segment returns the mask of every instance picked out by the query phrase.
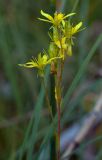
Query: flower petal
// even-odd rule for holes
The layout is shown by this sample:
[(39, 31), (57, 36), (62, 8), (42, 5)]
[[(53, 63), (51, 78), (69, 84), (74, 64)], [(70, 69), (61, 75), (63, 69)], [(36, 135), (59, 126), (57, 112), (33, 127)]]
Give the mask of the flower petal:
[(48, 19), (53, 22), (54, 18), (53, 20), (53, 17), (46, 13), (41, 10), (41, 14)]
[(73, 34), (77, 33), (80, 27), (82, 26), (82, 22), (80, 22), (74, 27), (72, 27), (72, 34)]
[(57, 59), (61, 59), (63, 57), (61, 56), (57, 57), (50, 58), (47, 62), (47, 64), (50, 64), (53, 60)]
[(45, 22), (47, 22), (51, 23), (53, 22), (45, 19), (39, 18), (38, 19)]
[(29, 62), (28, 62), (24, 64), (20, 64), (18, 65), (24, 67), (29, 68), (38, 67), (37, 63), (36, 63), (32, 61), (31, 61)]
[(67, 19), (65, 18), (75, 15), (77, 13), (69, 13), (71, 14), (67, 14), (67, 15), (63, 17), (63, 19)]

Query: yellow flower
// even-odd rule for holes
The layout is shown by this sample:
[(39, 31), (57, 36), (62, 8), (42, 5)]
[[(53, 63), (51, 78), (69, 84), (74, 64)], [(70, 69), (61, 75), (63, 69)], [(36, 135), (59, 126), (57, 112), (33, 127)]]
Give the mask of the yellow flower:
[(46, 13), (41, 10), (41, 14), (47, 19), (37, 18), (40, 20), (51, 23), (54, 25), (58, 26), (62, 21), (68, 17), (69, 17), (75, 14), (76, 13), (72, 13), (65, 15), (64, 14), (55, 12), (54, 17), (53, 17), (50, 15)]
[(78, 32), (79, 32), (85, 28), (81, 29), (80, 29), (82, 25), (82, 22), (80, 22), (76, 25), (73, 27), (68, 20), (67, 22), (63, 23), (63, 25), (65, 29), (63, 29), (63, 31), (67, 38), (71, 38), (72, 36)]
[(82, 22), (80, 22), (76, 25), (74, 27), (69, 23), (71, 22), (67, 21), (62, 23), (63, 25), (63, 29), (64, 35), (65, 35), (67, 39), (66, 38), (67, 48), (67, 53), (70, 57), (72, 54), (72, 45), (74, 45), (73, 40), (73, 35), (74, 35), (78, 32), (84, 29), (85, 28), (81, 29), (80, 29), (82, 25)]
[(35, 59), (30, 59), (32, 60), (24, 64), (18, 64), (21, 66), (29, 68), (36, 68), (41, 69), (46, 66), (46, 65), (51, 63), (52, 60), (56, 59), (56, 57), (48, 59), (48, 56), (44, 54), (42, 57), (41, 52), (38, 56), (38, 59), (34, 58)]
[(78, 24), (71, 28), (71, 35), (73, 35), (78, 32), (81, 31), (80, 29), (82, 25), (82, 22), (79, 22)]
[(63, 37), (60, 42), (60, 40), (55, 40), (55, 45), (56, 43), (57, 47), (61, 49), (62, 48), (63, 49), (67, 49), (66, 38), (67, 37)]
[(22, 66), (28, 68), (38, 68), (39, 70), (39, 75), (42, 76), (44, 75), (44, 69), (47, 64), (51, 64), (52, 61), (56, 59), (61, 58), (62, 57), (58, 57), (48, 58), (48, 56), (46, 54), (42, 55), (41, 56), (41, 52), (38, 56), (38, 59), (35, 58), (30, 60), (30, 61), (24, 64), (19, 64), (19, 66)]
[(65, 37), (60, 37), (58, 33), (57, 27), (53, 27), (53, 35), (52, 39), (56, 46), (61, 49), (62, 47), (62, 49), (66, 49), (67, 47), (66, 41), (66, 37), (64, 36)]

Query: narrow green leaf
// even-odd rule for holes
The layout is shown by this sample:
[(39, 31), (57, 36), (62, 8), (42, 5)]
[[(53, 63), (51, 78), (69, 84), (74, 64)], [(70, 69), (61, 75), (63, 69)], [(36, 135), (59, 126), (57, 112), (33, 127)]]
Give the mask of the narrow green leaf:
[(72, 82), (72, 83), (69, 88), (63, 100), (63, 106), (66, 106), (67, 102), (69, 101), (70, 97), (72, 94), (80, 79), (83, 75), (85, 71), (85, 69), (86, 69), (89, 62), (95, 53), (96, 50), (100, 44), (102, 40), (102, 35), (100, 35), (96, 41), (92, 48), (88, 54), (86, 58), (80, 67), (80, 68), (73, 81)]

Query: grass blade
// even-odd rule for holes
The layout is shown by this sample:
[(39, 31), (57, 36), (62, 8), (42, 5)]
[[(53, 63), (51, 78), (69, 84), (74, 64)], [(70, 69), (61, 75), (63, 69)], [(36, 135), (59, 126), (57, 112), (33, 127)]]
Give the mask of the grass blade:
[(96, 41), (92, 48), (88, 54), (86, 58), (82, 64), (80, 68), (73, 81), (72, 82), (72, 83), (65, 96), (63, 100), (63, 106), (65, 106), (69, 100), (71, 95), (72, 95), (72, 94), (80, 79), (83, 75), (85, 71), (85, 69), (86, 69), (89, 62), (95, 53), (96, 50), (100, 44), (102, 40), (102, 35), (100, 35)]

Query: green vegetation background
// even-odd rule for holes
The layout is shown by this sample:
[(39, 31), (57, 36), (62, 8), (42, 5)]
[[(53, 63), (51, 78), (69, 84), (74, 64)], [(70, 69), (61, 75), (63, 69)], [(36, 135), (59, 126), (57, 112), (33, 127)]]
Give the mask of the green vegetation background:
[[(39, 149), (39, 156), (42, 148), (46, 150), (46, 145), (44, 146), (49, 138), (50, 134), (46, 135), (47, 132), (52, 133), (48, 129), (49, 126), (48, 115), (45, 105), (43, 102), (44, 98), (43, 90), (40, 90), (41, 87), (39, 78), (37, 76), (36, 71), (32, 70), (24, 69), (18, 66), (18, 63), (24, 63), (33, 56), (37, 56), (37, 53), (48, 47), (49, 38), (47, 34), (48, 28), (48, 24), (39, 21), (37, 18), (40, 17), (40, 11), (41, 9), (52, 14), (54, 13), (55, 9), (55, 4), (54, 0), (0, 0), (0, 160), (16, 160), (18, 155), (20, 155), (27, 150), (27, 155), (30, 160), (29, 156), (33, 158), (33, 149), (35, 149), (35, 155), (37, 155)], [(91, 110), (91, 105), (94, 101), (93, 97), (100, 93), (102, 89), (102, 45), (98, 44), (98, 50), (94, 49), (95, 53), (90, 62), (85, 64), (86, 72), (82, 71), (79, 74), (79, 80), (76, 79), (74, 83), (74, 87), (70, 88), (70, 93), (68, 92), (69, 95), (65, 95), (72, 81), (79, 70), (83, 67), (82, 64), (99, 35), (102, 33), (102, 0), (63, 0), (62, 3), (63, 10), (66, 14), (70, 12), (74, 9), (77, 15), (72, 19), (73, 23), (83, 21), (86, 30), (79, 34), (75, 40), (75, 46), (73, 52), (73, 56), (66, 61), (63, 77), (63, 90), (66, 100), (65, 101), (66, 106), (62, 115), (62, 127), (63, 129), (69, 126), (69, 124), (73, 123), (80, 120), (85, 114)], [(45, 156), (40, 160), (47, 160), (48, 148), (45, 152)], [(70, 95), (76, 95), (73, 101), (70, 100)], [(98, 145), (98, 152), (102, 152), (101, 151), (102, 146)], [(81, 90), (83, 86), (86, 86), (85, 91)], [(42, 140), (45, 140), (41, 147), (40, 145)], [(89, 86), (87, 88), (87, 83), (91, 82)], [(23, 159), (26, 160), (26, 153)], [(83, 72), (83, 76), (80, 75)]]

